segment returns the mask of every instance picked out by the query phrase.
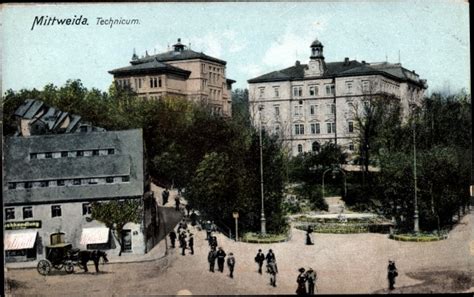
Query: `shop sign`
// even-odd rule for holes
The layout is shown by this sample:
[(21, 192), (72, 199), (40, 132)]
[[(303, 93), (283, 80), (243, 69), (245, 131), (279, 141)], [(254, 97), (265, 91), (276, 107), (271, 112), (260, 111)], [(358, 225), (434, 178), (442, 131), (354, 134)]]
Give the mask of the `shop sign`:
[(41, 228), (41, 221), (20, 221), (16, 222), (5, 222), (4, 226), (4, 230), (13, 230), (30, 229)]

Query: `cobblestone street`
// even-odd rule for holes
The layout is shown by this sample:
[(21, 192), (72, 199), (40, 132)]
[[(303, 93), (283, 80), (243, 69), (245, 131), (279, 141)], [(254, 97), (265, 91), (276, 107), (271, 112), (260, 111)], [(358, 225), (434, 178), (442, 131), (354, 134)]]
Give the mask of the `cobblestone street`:
[[(14, 269), (7, 272), (7, 277), (13, 281), (13, 296), (24, 295), (67, 296), (117, 296), (140, 295), (174, 295), (185, 289), (195, 295), (214, 294), (295, 294), (297, 269), (301, 267), (311, 267), (317, 271), (319, 280), (317, 284), (318, 293), (360, 293), (387, 292), (386, 268), (388, 259), (395, 259), (399, 272), (395, 292), (413, 292), (448, 291), (453, 288), (462, 291), (472, 291), (472, 283), (474, 251), (469, 248), (474, 238), (473, 223), (474, 215), (470, 214), (464, 217), (461, 223), (450, 234), (447, 240), (436, 242), (418, 243), (394, 241), (381, 234), (314, 234), (315, 246), (304, 246), (304, 232), (293, 229), (291, 241), (285, 243), (262, 245), (233, 242), (218, 234), (218, 243), (225, 249), (226, 253), (233, 252), (236, 258), (235, 279), (228, 278), (227, 266), (222, 274), (208, 272), (207, 255), (208, 249), (204, 231), (195, 231), (195, 255), (181, 256), (177, 250), (170, 249), (170, 258), (138, 263), (124, 263), (101, 266), (103, 272), (99, 274), (77, 272), (72, 275), (56, 274), (45, 276), (39, 275), (35, 269)], [(259, 247), (266, 253), (270, 247), (276, 254), (279, 271), (276, 288), (270, 287), (268, 275), (259, 275), (253, 259)], [(465, 273), (460, 286), (450, 286), (451, 278), (443, 277), (443, 271)], [(441, 275), (435, 282), (432, 278), (414, 277), (414, 275), (439, 271)]]

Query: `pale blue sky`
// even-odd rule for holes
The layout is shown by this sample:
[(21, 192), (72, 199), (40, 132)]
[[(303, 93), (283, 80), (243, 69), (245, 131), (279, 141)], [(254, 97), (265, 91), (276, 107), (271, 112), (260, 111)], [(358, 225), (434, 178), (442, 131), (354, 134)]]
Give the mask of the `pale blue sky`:
[[(11, 5), (3, 11), (2, 27), (3, 61), (3, 89), (40, 88), (49, 83), (61, 85), (68, 79), (80, 79), (86, 87), (107, 91), (113, 77), (106, 71), (128, 65), (134, 48), (141, 57), (147, 49), (150, 54), (164, 51), (179, 38), (193, 49), (227, 61), (227, 76), (237, 81), (233, 88), (247, 87), (247, 80), (256, 76), (293, 65), (296, 59), (306, 64), (309, 58), (309, 44), (317, 37), (324, 45), (324, 54), (327, 62), (342, 61), (344, 57), (372, 62), (388, 61), (397, 63), (400, 51), (402, 65), (428, 80), (429, 92), (443, 89), (449, 84), (451, 91), (466, 88), (470, 93), (470, 57), (468, 4), (461, 1), (420, 2), (404, 1), (379, 2), (375, 1), (336, 2), (202, 3), (170, 3), (50, 5)], [(90, 26), (37, 26), (31, 31), (34, 16), (47, 16), (62, 18), (80, 16), (88, 18)], [(141, 24), (132, 26), (117, 25), (112, 27), (96, 25), (96, 17), (113, 18), (138, 18)]]

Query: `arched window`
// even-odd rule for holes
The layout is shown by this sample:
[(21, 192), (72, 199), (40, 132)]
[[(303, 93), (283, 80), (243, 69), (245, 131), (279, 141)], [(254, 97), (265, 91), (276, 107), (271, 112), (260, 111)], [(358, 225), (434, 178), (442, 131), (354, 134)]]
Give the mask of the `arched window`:
[(312, 143), (312, 151), (315, 152), (320, 152), (320, 144), (316, 141)]
[(297, 147), (298, 149), (298, 153), (302, 153), (303, 151), (303, 146), (300, 144), (299, 143)]

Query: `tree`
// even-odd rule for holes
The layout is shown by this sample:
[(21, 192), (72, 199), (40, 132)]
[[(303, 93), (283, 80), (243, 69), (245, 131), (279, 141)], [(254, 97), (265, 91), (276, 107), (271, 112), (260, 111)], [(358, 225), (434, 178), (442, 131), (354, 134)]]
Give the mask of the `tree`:
[(119, 256), (121, 256), (123, 248), (123, 244), (121, 235), (124, 227), (128, 222), (136, 223), (140, 223), (142, 211), (142, 204), (140, 199), (126, 199), (122, 201), (113, 200), (108, 202), (96, 202), (92, 204), (92, 211), (91, 218), (98, 221), (103, 222), (106, 226), (112, 230), (112, 232), (120, 245), (120, 249)]

